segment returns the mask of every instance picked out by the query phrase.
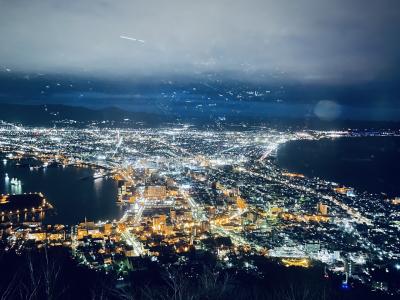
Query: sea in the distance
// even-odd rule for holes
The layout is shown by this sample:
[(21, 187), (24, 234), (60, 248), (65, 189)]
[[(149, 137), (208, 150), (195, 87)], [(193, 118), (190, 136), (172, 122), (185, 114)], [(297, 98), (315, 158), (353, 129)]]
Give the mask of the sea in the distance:
[(364, 191), (372, 193), (384, 193), (389, 197), (400, 196), (400, 137), (349, 137), (333, 139), (309, 140), (299, 140), (289, 142), (279, 147), (277, 161), (279, 166), (288, 170), (301, 173), (309, 177), (317, 177), (327, 180), (332, 181)]
[[(109, 220), (118, 219), (122, 214), (121, 208), (117, 206), (116, 202), (117, 198), (117, 184), (113, 179), (107, 178), (92, 179), (94, 170), (87, 168), (52, 166), (45, 168), (30, 170), (29, 166), (18, 166), (16, 161), (10, 160), (5, 160), (1, 156), (0, 165), (0, 194), (17, 193), (42, 192), (47, 199), (56, 209), (51, 212), (46, 212), (45, 217), (43, 222), (47, 224), (65, 224), (72, 225), (84, 221), (85, 217), (88, 221)], [(12, 178), (16, 178), (22, 182), (21, 186), (9, 184)], [(9, 180), (6, 180), (6, 172), (8, 175)]]

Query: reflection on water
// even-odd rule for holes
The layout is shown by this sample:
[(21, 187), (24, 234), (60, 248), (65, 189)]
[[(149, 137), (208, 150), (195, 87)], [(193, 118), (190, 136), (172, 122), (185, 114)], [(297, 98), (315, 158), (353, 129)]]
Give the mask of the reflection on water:
[(8, 174), (6, 172), (5, 177), (4, 185), (5, 189), (4, 187), (5, 192), (3, 193), (8, 194), (9, 192), (9, 190), (10, 182)]
[(9, 180), (9, 188), (7, 185), (7, 189), (10, 189), (11, 192), (9, 193), (14, 194), (21, 194), (22, 192), (22, 184), (21, 180), (20, 180), (16, 178), (11, 178), (13, 179)]
[[(88, 168), (62, 167), (30, 168), (26, 163), (17, 166), (15, 161), (9, 160), (0, 165), (0, 194), (14, 193), (18, 194), (26, 192), (42, 192), (50, 202), (55, 207), (55, 211), (48, 211), (41, 214), (30, 215), (24, 216), (22, 213), (18, 218), (25, 218), (30, 221), (44, 219), (45, 223), (77, 224), (85, 219), (96, 221), (97, 220), (110, 220), (119, 218), (123, 213), (116, 204), (117, 194), (117, 185), (115, 181), (109, 178), (104, 178), (92, 179), (94, 171)], [(20, 180), (21, 184), (11, 184), (12, 178)]]
[(94, 179), (93, 183), (95, 195), (95, 196), (97, 199), (100, 195), (103, 183), (103, 178), (96, 178), (98, 179)]
[(384, 192), (390, 197), (400, 196), (400, 137), (359, 137), (355, 138), (342, 138), (333, 140), (327, 139), (312, 141), (301, 140), (297, 141), (293, 141), (281, 146), (278, 153), (278, 164), (282, 167), (292, 171), (302, 173), (309, 177), (320, 177), (327, 180), (333, 181), (365, 191), (376, 193)]
[(13, 215), (11, 216), (1, 215), (1, 219), (0, 217), (1, 222), (10, 222), (8, 221), (15, 222), (32, 222), (45, 221), (46, 216), (46, 212), (44, 211), (43, 211), (39, 213), (27, 213), (21, 212), (23, 213)]

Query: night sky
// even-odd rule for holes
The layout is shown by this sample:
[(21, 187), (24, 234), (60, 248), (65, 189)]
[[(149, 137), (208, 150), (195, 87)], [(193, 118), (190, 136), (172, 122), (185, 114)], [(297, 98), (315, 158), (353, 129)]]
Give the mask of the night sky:
[(400, 120), (400, 2), (396, 0), (305, 0), (291, 1), (251, 0), (247, 1), (209, 0), (198, 1), (72, 0), (0, 0), (0, 102), (29, 104), (56, 103), (94, 107), (117, 106), (132, 110), (169, 113), (178, 106), (199, 114), (208, 114), (211, 109), (216, 115), (227, 116), (233, 113), (275, 115), (281, 117), (298, 117), (313, 116), (325, 119), (345, 118), (350, 119)]

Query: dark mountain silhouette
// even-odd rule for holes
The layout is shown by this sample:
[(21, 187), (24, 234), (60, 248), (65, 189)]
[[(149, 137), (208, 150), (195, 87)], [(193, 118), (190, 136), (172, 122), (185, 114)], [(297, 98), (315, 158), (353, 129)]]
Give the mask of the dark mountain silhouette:
[(0, 105), (0, 120), (7, 122), (33, 126), (51, 126), (55, 124), (64, 125), (87, 125), (94, 121), (99, 125), (110, 126), (133, 127), (137, 126), (152, 127), (164, 126), (181, 123), (189, 123), (196, 126), (211, 128), (241, 130), (247, 130), (255, 126), (266, 126), (281, 129), (297, 129), (330, 130), (361, 129), (400, 129), (400, 122), (348, 120), (323, 121), (315, 117), (299, 118), (255, 117), (250, 117), (246, 115), (241, 115), (231, 116), (223, 120), (211, 115), (206, 114), (193, 116), (187, 113), (180, 112), (164, 113), (151, 113), (136, 111), (130, 111), (115, 107), (110, 107), (94, 109), (84, 107), (55, 104), (31, 105), (5, 103)]
[(51, 125), (55, 123), (69, 120), (73, 120), (79, 123), (85, 123), (93, 121), (111, 121), (119, 123), (128, 122), (131, 124), (138, 123), (142, 123), (149, 126), (171, 121), (166, 117), (155, 114), (132, 112), (113, 107), (98, 109), (91, 109), (83, 107), (79, 107), (62, 105), (32, 105), (10, 104), (0, 104), (0, 120), (8, 122), (17, 123), (25, 125), (44, 126)]

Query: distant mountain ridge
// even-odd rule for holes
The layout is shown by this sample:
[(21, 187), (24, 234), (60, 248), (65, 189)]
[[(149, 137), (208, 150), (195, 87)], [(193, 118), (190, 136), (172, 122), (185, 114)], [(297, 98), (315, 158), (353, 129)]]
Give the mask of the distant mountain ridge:
[(109, 107), (100, 109), (92, 109), (84, 107), (61, 105), (57, 104), (43, 105), (4, 104), (3, 104), (0, 104), (0, 119), (7, 122), (16, 123), (24, 125), (41, 126), (46, 126), (68, 120), (73, 120), (77, 122), (84, 123), (95, 121), (99, 122), (104, 121), (125, 122), (123, 120), (135, 123), (143, 123), (149, 126), (159, 124), (168, 121), (168, 118), (156, 114), (132, 112), (113, 107)]
[(84, 126), (95, 122), (99, 125), (118, 127), (150, 127), (169, 126), (175, 124), (189, 124), (203, 128), (229, 129), (236, 130), (247, 130), (252, 128), (252, 126), (266, 126), (284, 130), (289, 128), (293, 129), (336, 130), (344, 130), (349, 128), (356, 129), (393, 129), (400, 130), (400, 122), (384, 121), (337, 120), (333, 121), (322, 121), (315, 117), (300, 118), (264, 117), (251, 117), (243, 115), (230, 116), (223, 120), (207, 113), (195, 117), (188, 114), (175, 112), (166, 114), (131, 111), (115, 107), (110, 107), (95, 109), (79, 106), (71, 106), (59, 104), (51, 104), (33, 105), (0, 103), (0, 119), (7, 122), (30, 126), (53, 126), (54, 124), (61, 125)]

